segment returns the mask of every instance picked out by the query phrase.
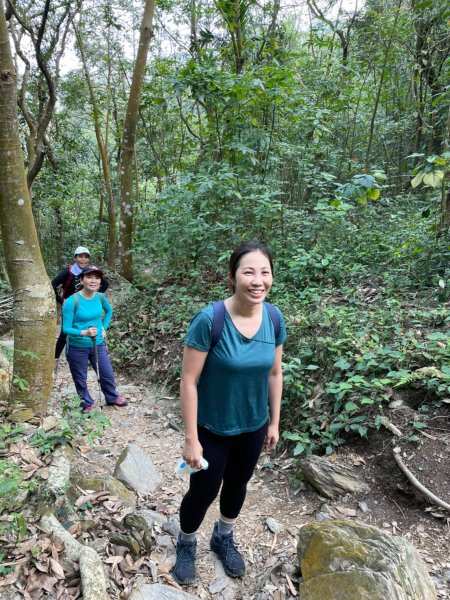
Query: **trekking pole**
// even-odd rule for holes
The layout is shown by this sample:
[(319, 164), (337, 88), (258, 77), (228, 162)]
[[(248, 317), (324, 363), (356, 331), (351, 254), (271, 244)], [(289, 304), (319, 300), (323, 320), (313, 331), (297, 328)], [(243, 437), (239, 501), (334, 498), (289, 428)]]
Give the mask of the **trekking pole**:
[(100, 409), (102, 408), (101, 397), (101, 392), (100, 373), (98, 357), (98, 348), (96, 342), (96, 336), (92, 336), (93, 347), (94, 353), (94, 370), (96, 374), (97, 378), (98, 392), (98, 402)]

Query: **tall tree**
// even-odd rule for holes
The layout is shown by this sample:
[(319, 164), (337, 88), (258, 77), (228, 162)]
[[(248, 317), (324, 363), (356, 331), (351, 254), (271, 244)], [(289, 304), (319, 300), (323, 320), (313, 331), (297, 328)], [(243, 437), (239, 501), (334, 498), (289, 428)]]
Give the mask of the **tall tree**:
[(153, 32), (153, 20), (155, 4), (154, 0), (146, 0), (141, 26), (139, 43), (128, 100), (121, 147), (120, 175), (121, 203), (120, 242), (121, 260), (121, 275), (132, 282), (133, 274), (132, 246), (133, 240), (133, 227), (135, 183), (134, 171), (135, 163), (134, 159), (137, 123), (139, 116), (139, 106), (149, 47)]
[(43, 262), (33, 217), (18, 129), (16, 73), (12, 59), (6, 23), (3, 0), (0, 0), (0, 223), (7, 270), (14, 293), (14, 356), (13, 379), (10, 397), (10, 413), (13, 420), (25, 420), (45, 413), (51, 390), (54, 361), (53, 356), (56, 325), (54, 295)]
[[(36, 7), (34, 12), (30, 11), (30, 6), (21, 7), (18, 2), (7, 0), (9, 7), (19, 26), (11, 29), (17, 55), (22, 61), (24, 65), (24, 71), (18, 95), (18, 102), (29, 131), (27, 137), (27, 182), (30, 189), (43, 164), (46, 156), (55, 167), (48, 136), (48, 129), (54, 113), (57, 97), (56, 93), (59, 77), (60, 65), (71, 20), (73, 16), (70, 12), (70, 2), (54, 8), (50, 0), (45, 0), (42, 6)], [(33, 109), (27, 101), (28, 88), (32, 70), (31, 64), (23, 47), (22, 41), (26, 47), (30, 40), (33, 47), (39, 72), (37, 79), (37, 91)]]
[[(110, 159), (107, 144), (107, 140), (102, 131), (101, 122), (101, 111), (92, 79), (90, 74), (82, 36), (80, 29), (74, 25), (74, 28), (89, 94), (92, 111), (92, 115), (97, 143), (101, 161), (103, 181), (107, 196), (108, 204), (108, 265), (111, 269), (115, 269), (116, 249), (116, 206), (112, 183), (110, 168)], [(108, 86), (110, 83), (110, 78), (108, 75)], [(109, 115), (107, 115), (107, 123), (109, 119)]]

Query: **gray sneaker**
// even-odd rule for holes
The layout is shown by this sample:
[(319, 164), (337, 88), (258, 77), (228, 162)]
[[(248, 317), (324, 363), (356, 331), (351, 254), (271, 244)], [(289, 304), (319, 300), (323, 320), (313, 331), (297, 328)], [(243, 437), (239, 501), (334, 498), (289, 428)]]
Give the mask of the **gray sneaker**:
[(242, 577), (245, 573), (245, 563), (240, 553), (237, 549), (233, 537), (233, 532), (225, 535), (220, 535), (218, 532), (218, 524), (216, 521), (210, 543), (211, 549), (216, 553), (220, 560), (227, 575), (231, 577)]
[(176, 549), (176, 562), (171, 572), (172, 575), (177, 582), (182, 585), (190, 584), (194, 582), (196, 577), (195, 564), (197, 542), (185, 542), (178, 539)]

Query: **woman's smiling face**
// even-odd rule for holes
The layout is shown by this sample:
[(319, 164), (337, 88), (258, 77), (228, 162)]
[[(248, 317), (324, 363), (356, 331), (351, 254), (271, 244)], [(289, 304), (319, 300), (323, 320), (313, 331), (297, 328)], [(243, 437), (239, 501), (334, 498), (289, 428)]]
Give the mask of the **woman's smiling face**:
[(89, 273), (83, 276), (81, 281), (83, 289), (88, 291), (95, 292), (99, 290), (101, 283), (101, 276), (97, 273)]
[(83, 253), (75, 256), (75, 260), (80, 268), (84, 268), (88, 266), (90, 261), (90, 257), (87, 253)]
[(273, 278), (270, 262), (267, 256), (258, 250), (246, 253), (242, 256), (239, 262), (233, 282), (235, 295), (242, 301), (248, 304), (257, 304), (264, 301), (272, 286)]

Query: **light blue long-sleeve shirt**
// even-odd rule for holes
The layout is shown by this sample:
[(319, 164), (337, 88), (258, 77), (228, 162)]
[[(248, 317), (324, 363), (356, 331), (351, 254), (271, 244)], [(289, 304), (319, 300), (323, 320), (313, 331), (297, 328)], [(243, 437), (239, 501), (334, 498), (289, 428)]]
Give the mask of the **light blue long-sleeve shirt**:
[(63, 332), (68, 335), (68, 342), (70, 346), (79, 347), (92, 347), (92, 340), (90, 337), (81, 335), (81, 331), (93, 327), (97, 327), (96, 345), (104, 344), (104, 339), (103, 332), (107, 330), (110, 324), (113, 312), (110, 304), (105, 295), (96, 292), (91, 298), (87, 298), (80, 292), (69, 297), (64, 303), (62, 309), (62, 314)]

